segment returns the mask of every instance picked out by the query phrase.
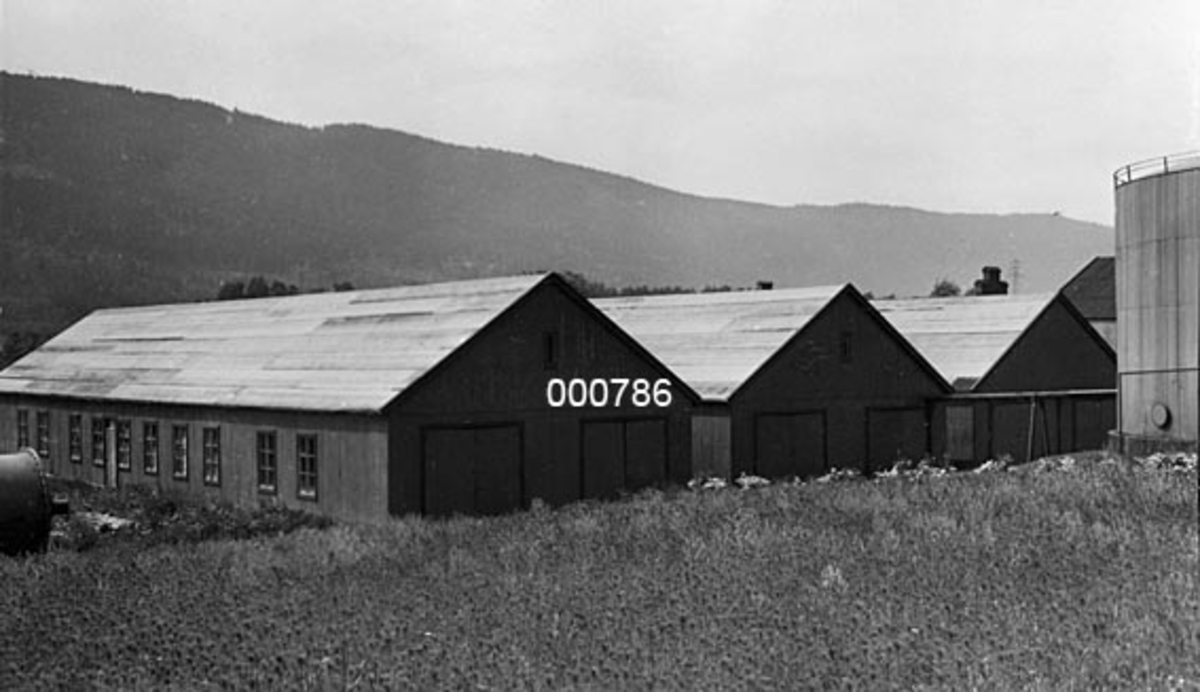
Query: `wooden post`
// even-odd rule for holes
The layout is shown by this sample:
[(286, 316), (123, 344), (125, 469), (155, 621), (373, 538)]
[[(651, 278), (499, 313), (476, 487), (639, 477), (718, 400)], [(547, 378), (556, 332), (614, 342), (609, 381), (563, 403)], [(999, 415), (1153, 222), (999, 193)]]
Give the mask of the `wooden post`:
[(1031, 462), (1032, 458), (1034, 443), (1035, 426), (1036, 416), (1036, 395), (1031, 395), (1030, 412), (1028, 431), (1027, 450), (1026, 463)]

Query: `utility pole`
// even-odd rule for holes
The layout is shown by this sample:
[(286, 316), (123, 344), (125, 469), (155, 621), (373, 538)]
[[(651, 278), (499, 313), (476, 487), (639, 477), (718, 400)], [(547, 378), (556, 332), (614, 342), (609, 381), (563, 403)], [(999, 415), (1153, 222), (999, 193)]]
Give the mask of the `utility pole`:
[(1019, 291), (1020, 267), (1020, 260), (1014, 257), (1011, 263), (1010, 274), (1011, 293), (1015, 294)]

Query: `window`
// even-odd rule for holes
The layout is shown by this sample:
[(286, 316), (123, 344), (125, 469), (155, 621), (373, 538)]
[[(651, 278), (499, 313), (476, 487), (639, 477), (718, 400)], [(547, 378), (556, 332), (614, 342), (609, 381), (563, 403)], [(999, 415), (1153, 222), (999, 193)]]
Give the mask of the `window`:
[(50, 459), (50, 415), (48, 411), (38, 411), (36, 415), (36, 450), (39, 456), (44, 460)]
[(220, 486), (221, 457), (220, 438), (220, 429), (216, 427), (204, 427), (202, 435), (202, 474), (204, 485)]
[(116, 464), (118, 469), (124, 471), (129, 471), (132, 467), (132, 426), (130, 420), (118, 420), (116, 423)]
[(257, 480), (259, 492), (266, 494), (275, 494), (277, 490), (278, 467), (277, 462), (277, 434), (273, 431), (258, 431), (257, 436)]
[(543, 334), (543, 367), (547, 370), (553, 370), (557, 368), (558, 344), (558, 332), (550, 331)]
[(78, 414), (71, 414), (68, 419), (69, 423), (69, 459), (71, 463), (78, 464), (82, 463), (83, 455), (82, 449), (83, 439), (82, 416)]
[(842, 332), (840, 336), (840, 359), (842, 363), (848, 363), (852, 362), (853, 353), (852, 350), (852, 332)]
[(298, 434), (297, 439), (297, 465), (298, 477), (297, 494), (301, 498), (316, 500), (318, 484), (318, 457), (317, 436), (313, 434)]
[(107, 451), (107, 442), (106, 437), (105, 422), (102, 417), (93, 417), (91, 422), (92, 448), (92, 463), (97, 466), (104, 466), (106, 463)]
[(30, 443), (29, 426), (28, 411), (19, 408), (16, 413), (17, 435), (17, 445), (18, 449), (29, 447)]
[(173, 425), (172, 430), (172, 474), (174, 478), (186, 480), (189, 474), (188, 425)]
[(150, 475), (157, 475), (159, 468), (159, 439), (158, 426), (157, 422), (144, 422), (143, 427), (143, 473)]

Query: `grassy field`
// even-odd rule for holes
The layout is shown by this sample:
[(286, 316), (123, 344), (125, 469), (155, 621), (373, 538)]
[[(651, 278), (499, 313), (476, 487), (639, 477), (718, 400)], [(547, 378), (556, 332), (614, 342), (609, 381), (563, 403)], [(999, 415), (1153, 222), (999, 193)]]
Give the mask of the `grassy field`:
[(61, 549), (23, 560), (0, 558), (0, 689), (91, 688), (136, 689), (939, 689), (1200, 689), (1200, 592), (1196, 471), (1162, 471), (1094, 461), (1055, 471), (1029, 469), (929, 478), (779, 485), (753, 490), (647, 492), (614, 504), (587, 503), (487, 520), (398, 520), (381, 527), (336, 526), (265, 537), (147, 545), (135, 540), (101, 541), (86, 553)]

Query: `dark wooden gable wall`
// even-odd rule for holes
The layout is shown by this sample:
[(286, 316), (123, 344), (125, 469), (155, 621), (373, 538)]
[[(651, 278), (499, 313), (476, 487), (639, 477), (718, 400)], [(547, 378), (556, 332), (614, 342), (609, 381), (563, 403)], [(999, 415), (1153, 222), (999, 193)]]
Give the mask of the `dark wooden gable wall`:
[(834, 467), (870, 470), (872, 457), (878, 465), (898, 454), (922, 456), (928, 449), (926, 402), (943, 394), (949, 387), (851, 286), (841, 292), (732, 397), (733, 471), (773, 476), (816, 475)]
[(1079, 389), (1110, 389), (1116, 387), (1116, 360), (1114, 352), (1069, 302), (1060, 295), (1055, 298), (971, 391), (979, 393), (1033, 391), (1055, 391)]
[[(611, 497), (619, 491), (665, 482), (685, 482), (690, 476), (690, 412), (695, 396), (625, 334), (559, 278), (551, 276), (478, 333), (389, 407), (389, 511), (393, 513), (494, 513), (528, 505), (536, 497), (554, 506), (587, 497)], [(670, 381), (671, 404), (666, 407), (633, 405), (630, 388), (620, 406), (549, 406), (546, 387), (551, 378), (592, 380), (618, 378)]]

